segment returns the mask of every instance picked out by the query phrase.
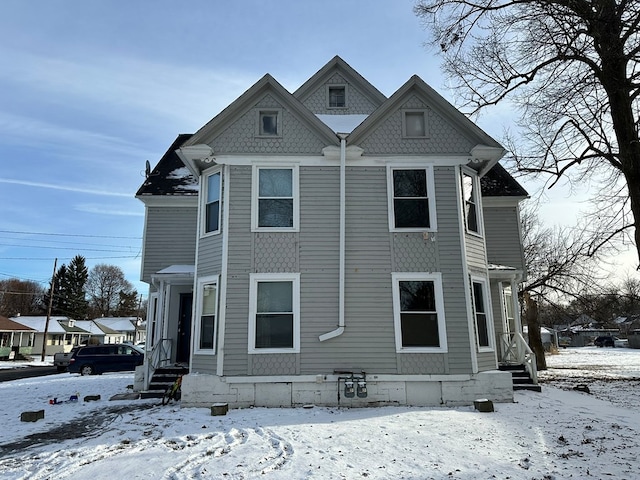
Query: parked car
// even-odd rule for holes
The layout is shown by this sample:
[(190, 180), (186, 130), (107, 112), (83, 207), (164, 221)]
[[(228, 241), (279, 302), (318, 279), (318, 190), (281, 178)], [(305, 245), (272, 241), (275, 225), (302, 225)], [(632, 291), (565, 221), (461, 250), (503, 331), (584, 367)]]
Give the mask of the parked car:
[(598, 347), (628, 347), (628, 339), (621, 339), (617, 337), (611, 336), (598, 336), (594, 341), (594, 345)]
[(58, 372), (63, 372), (67, 370), (72, 355), (79, 347), (75, 347), (69, 352), (60, 352), (54, 354), (54, 366), (56, 367)]
[(68, 369), (69, 373), (79, 373), (82, 375), (101, 374), (106, 372), (125, 371), (130, 371), (134, 370), (136, 366), (143, 364), (144, 358), (144, 352), (133, 345), (119, 344), (109, 344), (105, 345), (92, 345), (79, 348), (74, 352), (70, 359)]

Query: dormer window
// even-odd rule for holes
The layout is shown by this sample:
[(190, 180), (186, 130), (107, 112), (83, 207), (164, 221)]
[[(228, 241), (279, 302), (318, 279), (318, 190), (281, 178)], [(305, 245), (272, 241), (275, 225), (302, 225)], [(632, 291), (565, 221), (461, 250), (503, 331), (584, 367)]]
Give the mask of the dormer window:
[(427, 137), (427, 130), (426, 115), (424, 111), (405, 111), (403, 117), (403, 136), (406, 138), (423, 138)]
[(337, 86), (328, 86), (328, 108), (346, 108), (346, 86), (342, 85)]
[(281, 112), (277, 111), (259, 111), (259, 125), (258, 132), (259, 136), (272, 137), (281, 135), (281, 126), (280, 122)]

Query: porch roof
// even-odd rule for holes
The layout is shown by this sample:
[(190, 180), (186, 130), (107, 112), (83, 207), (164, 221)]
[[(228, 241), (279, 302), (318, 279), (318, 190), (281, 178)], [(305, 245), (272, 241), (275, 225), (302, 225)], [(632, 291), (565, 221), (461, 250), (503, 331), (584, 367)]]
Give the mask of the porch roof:
[(522, 278), (523, 272), (515, 267), (496, 264), (488, 264), (488, 271), (490, 279), (505, 280), (517, 280)]
[(31, 332), (35, 330), (27, 326), (14, 321), (4, 316), (0, 316), (0, 332)]

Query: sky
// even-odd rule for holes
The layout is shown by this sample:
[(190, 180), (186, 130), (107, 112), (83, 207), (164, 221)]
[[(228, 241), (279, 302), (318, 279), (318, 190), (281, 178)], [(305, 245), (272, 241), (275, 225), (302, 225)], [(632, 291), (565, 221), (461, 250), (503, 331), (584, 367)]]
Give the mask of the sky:
[[(147, 294), (147, 285), (139, 282), (144, 206), (133, 196), (143, 181), (146, 160), (154, 166), (179, 133), (193, 133), (268, 72), (292, 92), (337, 54), (389, 97), (415, 73), (450, 101), (455, 102), (440, 69), (440, 61), (425, 45), (427, 35), (413, 11), (414, 0), (241, 1), (235, 2), (204, 0), (177, 1), (57, 0), (3, 0), (0, 4), (0, 174), (0, 279), (18, 278), (48, 285), (56, 257), (59, 266), (78, 254), (85, 256), (89, 269), (100, 262), (119, 266), (141, 294)], [(581, 207), (581, 197), (558, 190), (552, 193), (550, 215), (562, 213), (557, 222), (572, 222)], [(509, 112), (498, 106), (478, 119), (478, 124), (499, 141)], [(633, 264), (632, 256), (624, 263), (626, 269)]]
[[(547, 357), (549, 367), (541, 392), (514, 392), (514, 403), (494, 403), (494, 412), (482, 413), (469, 406), (450, 408), (389, 406), (362, 408), (258, 408), (230, 409), (225, 416), (211, 416), (209, 408), (181, 408), (172, 404), (162, 407), (157, 400), (109, 400), (113, 395), (125, 392), (133, 377), (131, 371), (89, 377), (66, 373), (0, 383), (0, 420), (4, 428), (0, 440), (0, 480), (75, 479), (110, 480), (114, 478), (138, 479), (259, 479), (264, 480), (425, 479), (440, 480), (529, 479), (637, 479), (640, 444), (639, 390), (640, 350), (585, 347), (565, 350)], [(34, 422), (20, 422), (21, 412), (44, 410), (44, 418)], [(574, 384), (589, 383), (590, 394), (572, 390)], [(84, 396), (101, 395), (99, 401), (83, 402)], [(68, 401), (77, 394), (79, 401)]]

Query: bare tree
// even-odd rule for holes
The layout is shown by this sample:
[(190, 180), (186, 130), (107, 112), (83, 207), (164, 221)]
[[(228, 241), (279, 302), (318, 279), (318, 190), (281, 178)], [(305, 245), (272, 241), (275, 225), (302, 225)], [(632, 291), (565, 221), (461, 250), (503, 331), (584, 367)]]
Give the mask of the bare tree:
[[(445, 72), (451, 79), (465, 106), (476, 112), (488, 106), (509, 102), (518, 108), (521, 132), (519, 146), (524, 155), (514, 151), (520, 170), (546, 174), (551, 186), (562, 177), (570, 182), (590, 180), (597, 186), (593, 216), (605, 230), (588, 229), (590, 253), (612, 240), (631, 234), (640, 216), (640, 142), (638, 136), (639, 110), (640, 2), (634, 0), (418, 0), (415, 11), (429, 29), (432, 43), (442, 51)], [(635, 248), (640, 252), (640, 229), (635, 228)]]
[(600, 285), (604, 285), (604, 279), (598, 275), (597, 270), (600, 253), (604, 254), (606, 250), (602, 249), (593, 256), (590, 252), (591, 241), (584, 228), (546, 227), (541, 223), (535, 211), (530, 208), (523, 210), (521, 218), (525, 261), (527, 269), (527, 279), (521, 286), (519, 294), (528, 328), (529, 343), (536, 356), (538, 370), (546, 369), (546, 362), (540, 333), (539, 304), (557, 305), (560, 300), (573, 299), (601, 291)]
[(95, 316), (108, 316), (117, 311), (121, 296), (121, 292), (130, 293), (134, 290), (132, 284), (125, 279), (123, 271), (119, 267), (105, 264), (98, 264), (93, 267), (88, 275), (87, 288), (90, 299), (91, 307)]
[(41, 314), (44, 310), (43, 298), (44, 292), (44, 288), (36, 282), (19, 280), (15, 278), (4, 280), (0, 280), (0, 315), (8, 317), (19, 315), (26, 315)]

